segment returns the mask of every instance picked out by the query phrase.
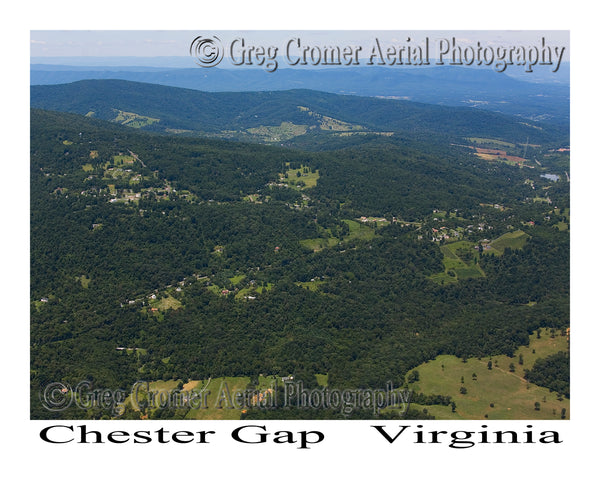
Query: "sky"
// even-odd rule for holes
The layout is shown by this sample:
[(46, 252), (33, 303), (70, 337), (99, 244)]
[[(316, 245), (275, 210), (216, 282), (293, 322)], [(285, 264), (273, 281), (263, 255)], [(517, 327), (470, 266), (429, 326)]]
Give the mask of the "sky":
[(368, 49), (376, 38), (387, 45), (419, 44), (426, 36), (433, 42), (440, 39), (456, 39), (458, 45), (474, 45), (478, 42), (486, 46), (520, 46), (539, 45), (543, 36), (548, 44), (567, 47), (564, 60), (569, 58), (569, 32), (565, 30), (513, 30), (509, 31), (493, 30), (349, 30), (151, 30), (33, 30), (30, 35), (30, 57), (44, 57), (49, 61), (49, 57), (104, 57), (123, 56), (148, 57), (171, 56), (188, 56), (191, 41), (198, 36), (218, 36), (225, 46), (237, 38), (244, 38), (247, 44), (284, 47), (290, 39), (299, 38), (307, 45), (363, 46)]
[[(568, 30), (388, 30), (383, 29), (363, 30), (254, 30), (242, 29), (236, 30), (200, 29), (196, 30), (31, 30), (30, 35), (30, 60), (32, 64), (47, 64), (77, 66), (187, 68), (197, 68), (198, 57), (191, 57), (191, 44), (196, 38), (209, 39), (218, 38), (222, 59), (209, 65), (221, 68), (233, 68), (241, 65), (246, 68), (257, 66), (257, 58), (252, 56), (252, 48), (262, 48), (279, 61), (270, 63), (266, 59), (262, 65), (269, 71), (296, 66), (285, 55), (295, 58), (306, 55), (307, 68), (320, 68), (324, 61), (312, 62), (310, 55), (315, 47), (319, 52), (331, 47), (345, 48), (353, 52), (348, 58), (355, 58), (353, 65), (368, 65), (371, 58), (371, 64), (393, 66), (387, 60), (384, 64), (375, 53), (419, 48), (426, 53), (432, 66), (439, 64), (448, 65), (453, 60), (452, 53), (456, 50), (471, 47), (496, 51), (500, 48), (521, 47), (541, 51), (543, 43), (561, 52), (560, 62), (554, 55), (554, 64), (550, 66), (521, 67), (517, 65), (496, 68), (498, 53), (493, 54), (496, 59), (489, 63), (469, 65), (475, 68), (493, 68), (521, 80), (532, 81), (569, 83), (570, 34)], [(448, 52), (442, 60), (440, 53), (444, 51)], [(208, 53), (215, 51), (210, 43)], [(459, 49), (452, 49), (454, 43)]]

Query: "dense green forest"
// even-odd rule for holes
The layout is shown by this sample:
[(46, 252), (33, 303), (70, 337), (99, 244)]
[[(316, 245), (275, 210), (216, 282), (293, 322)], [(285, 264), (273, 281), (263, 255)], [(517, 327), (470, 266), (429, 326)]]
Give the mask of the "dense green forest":
[(537, 360), (531, 370), (526, 372), (526, 379), (533, 383), (544, 386), (568, 398), (570, 397), (570, 369), (569, 354), (565, 352), (559, 352), (546, 358)]
[[(462, 145), (451, 145), (446, 131), (435, 137), (368, 137), (364, 142), (336, 140), (335, 146), (305, 150), (145, 132), (76, 114), (31, 109), (31, 418), (85, 417), (86, 413), (75, 409), (51, 414), (40, 405), (38, 392), (46, 383), (58, 381), (74, 384), (88, 378), (96, 387), (129, 389), (136, 380), (201, 379), (222, 376), (295, 375), (303, 379), (327, 372), (329, 385), (338, 388), (380, 388), (390, 381), (402, 386), (410, 369), (443, 353), (472, 358), (498, 354), (511, 355), (538, 327), (565, 328), (569, 326), (569, 184), (540, 177), (544, 170), (482, 160)], [(348, 121), (364, 109), (363, 125), (380, 129), (391, 105), (382, 101), (380, 110), (348, 97), (337, 103), (336, 118)], [(484, 131), (512, 131), (516, 123), (475, 110), (460, 119), (468, 130), (471, 121)], [(469, 275), (447, 268), (447, 254), (440, 247), (460, 240), (466, 246), (455, 255), (475, 272)], [(443, 124), (446, 110), (436, 107), (422, 111), (405, 105), (406, 114), (430, 130), (425, 116), (435, 111), (430, 124)], [(485, 252), (491, 240), (522, 229), (523, 245), (507, 244), (498, 254)], [(293, 97), (317, 110), (330, 95), (294, 91)], [(230, 125), (229, 109), (203, 111), (218, 129)], [(535, 365), (530, 380), (545, 385), (554, 364)], [(224, 95), (231, 106), (253, 112), (238, 94)], [(540, 136), (539, 152), (556, 147), (554, 142)], [(78, 111), (83, 90), (64, 109)], [(77, 87), (97, 95), (93, 82), (80, 82)], [(180, 126), (202, 117), (192, 110)], [(166, 98), (158, 106), (162, 120), (169, 104)], [(32, 104), (53, 106), (38, 99), (33, 88)], [(261, 94), (256, 106), (270, 102), (268, 94)], [(250, 112), (239, 125), (253, 125)], [(146, 92), (140, 90), (138, 101), (147, 101)], [(183, 103), (191, 92), (181, 92)], [(255, 412), (249, 418), (271, 414)]]
[[(232, 138), (254, 140), (258, 135), (249, 129), (268, 126), (276, 127), (285, 122), (304, 127), (309, 131), (296, 133), (303, 144), (312, 143), (314, 135), (330, 137), (339, 131), (402, 132), (411, 136), (450, 135), (456, 140), (466, 136), (503, 139), (510, 138), (523, 143), (528, 139), (533, 144), (554, 142), (558, 144), (568, 142), (568, 129), (554, 125), (531, 122), (515, 117), (467, 107), (450, 107), (399, 100), (333, 94), (308, 90), (295, 90), (264, 92), (209, 92), (119, 80), (84, 80), (73, 83), (57, 85), (39, 85), (31, 87), (31, 107), (70, 112), (125, 123), (135, 117), (129, 124), (148, 130), (211, 135), (224, 135)], [(287, 142), (279, 133), (280, 143)]]

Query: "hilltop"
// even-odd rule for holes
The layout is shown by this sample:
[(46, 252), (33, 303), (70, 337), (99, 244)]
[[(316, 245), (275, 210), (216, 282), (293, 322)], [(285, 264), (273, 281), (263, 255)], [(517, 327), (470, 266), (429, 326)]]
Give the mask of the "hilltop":
[(278, 144), (294, 144), (308, 137), (313, 141), (315, 136), (334, 138), (365, 135), (394, 136), (402, 135), (425, 139), (433, 135), (442, 135), (459, 142), (465, 137), (481, 137), (510, 142), (539, 144), (553, 142), (559, 145), (568, 141), (568, 129), (547, 124), (537, 123), (520, 118), (467, 107), (454, 107), (424, 104), (410, 101), (343, 95), (307, 90), (296, 90), (261, 92), (209, 92), (118, 80), (84, 80), (68, 84), (31, 86), (31, 107), (69, 112), (112, 121), (138, 128), (175, 134), (212, 136), (222, 138)]

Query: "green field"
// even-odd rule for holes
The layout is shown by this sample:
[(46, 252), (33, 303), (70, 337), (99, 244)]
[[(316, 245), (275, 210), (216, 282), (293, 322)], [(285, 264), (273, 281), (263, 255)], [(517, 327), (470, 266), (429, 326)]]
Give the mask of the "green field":
[(236, 276), (229, 278), (233, 286), (237, 286), (245, 277), (245, 275), (236, 275)]
[(263, 293), (263, 292), (271, 290), (272, 286), (273, 288), (273, 283), (268, 282), (267, 285), (263, 286), (257, 286), (256, 289), (257, 293)]
[(165, 297), (158, 299), (150, 301), (150, 308), (156, 308), (160, 311), (165, 311), (171, 309), (177, 310), (177, 309), (182, 307), (181, 302), (172, 296), (168, 294)]
[(561, 214), (561, 210), (557, 209), (553, 209), (552, 212), (555, 215), (565, 216), (565, 220), (562, 220), (557, 223), (555, 227), (560, 231), (564, 231), (569, 229), (570, 217), (570, 209), (565, 207)]
[(509, 232), (492, 241), (490, 244), (490, 250), (484, 250), (484, 253), (488, 253), (503, 254), (506, 248), (516, 249), (520, 249), (524, 247), (527, 241), (530, 236), (526, 233), (521, 230), (517, 230), (515, 231)]
[(116, 155), (114, 156), (113, 157), (113, 162), (115, 166), (128, 165), (132, 165), (135, 161), (134, 157), (127, 155)]
[[(243, 300), (247, 296), (255, 296), (264, 292), (269, 291), (273, 287), (273, 283), (269, 283), (263, 287), (262, 285), (256, 286), (252, 286), (240, 289), (235, 296), (236, 300)], [(218, 290), (212, 290), (220, 294), (221, 290), (217, 287)]]
[(247, 132), (253, 135), (259, 136), (264, 142), (279, 142), (287, 140), (297, 136), (305, 134), (308, 129), (308, 125), (297, 125), (291, 122), (283, 122), (278, 126), (263, 126), (247, 129)]
[(322, 229), (322, 237), (300, 240), (300, 244), (311, 251), (318, 251), (338, 244), (344, 242), (359, 240), (372, 240), (376, 234), (376, 229), (355, 220), (343, 219), (342, 221), (348, 225), (349, 229), (349, 234), (342, 239), (331, 236), (331, 233), (329, 229)]
[(81, 276), (75, 278), (76, 281), (81, 283), (81, 286), (84, 288), (88, 288), (91, 279), (85, 275), (81, 275)]
[(207, 287), (207, 289), (210, 291), (216, 294), (218, 294), (220, 295), (223, 289), (223, 288), (217, 285), (213, 284), (212, 284)]
[[(568, 337), (558, 334), (552, 339), (549, 329), (544, 329), (541, 334), (541, 338), (537, 339), (535, 334), (531, 335), (529, 347), (520, 347), (513, 358), (502, 355), (487, 357), (481, 359), (471, 358), (465, 362), (458, 357), (447, 355), (438, 356), (435, 360), (423, 364), (416, 368), (419, 373), (419, 380), (408, 387), (423, 394), (450, 395), (456, 404), (456, 411), (452, 412), (451, 406), (431, 405), (426, 406), (414, 404), (410, 407), (420, 410), (424, 408), (438, 419), (482, 419), (486, 418), (493, 419), (560, 419), (561, 408), (565, 408), (569, 417), (570, 399), (559, 400), (557, 393), (530, 383), (523, 379), (524, 369), (530, 369), (537, 358), (543, 358), (559, 351), (568, 351)], [(465, 394), (460, 393), (461, 386), (467, 389)], [(540, 410), (535, 409), (535, 402), (540, 403)], [(488, 361), (492, 362), (492, 369), (488, 370)], [(523, 365), (518, 364), (522, 355)], [(512, 363), (515, 372), (510, 372)]]
[(322, 130), (343, 132), (354, 131), (359, 131), (364, 130), (364, 127), (346, 122), (330, 117), (322, 115), (316, 114), (313, 112), (311, 112), (312, 115), (316, 115), (320, 119), (320, 123), (319, 128)]
[[(154, 404), (146, 409), (146, 415), (141, 418), (151, 418), (159, 410), (169, 404), (176, 407), (179, 417), (188, 420), (238, 420), (246, 410), (242, 398), (246, 399), (246, 405), (262, 401), (264, 405), (270, 405), (263, 395), (274, 390), (275, 385), (281, 385), (281, 380), (273, 376), (267, 376), (259, 375), (258, 380), (258, 385), (250, 385), (250, 377), (221, 377), (202, 380), (181, 380), (153, 381), (140, 387), (135, 399), (130, 395), (124, 402), (136, 411), (150, 398), (154, 398)], [(320, 375), (320, 382), (327, 382), (327, 375)], [(236, 393), (244, 393), (243, 397), (236, 397)], [(192, 408), (188, 408), (191, 399)]]
[[(184, 419), (190, 419), (231, 420), (239, 420), (243, 411), (238, 408), (230, 408), (235, 406), (229, 403), (229, 398), (231, 398), (236, 390), (245, 390), (250, 381), (250, 377), (218, 377), (220, 378), (211, 379), (209, 384), (205, 380), (192, 390), (200, 393), (201, 391), (210, 392), (206, 396), (206, 408), (190, 409)], [(222, 400), (219, 409), (219, 401)]]
[(325, 284), (325, 281), (319, 280), (314, 280), (316, 281), (298, 282), (295, 284), (314, 292), (319, 290), (319, 286)]
[[(482, 277), (486, 275), (476, 262), (477, 254), (475, 252), (475, 244), (467, 241), (459, 241), (440, 246), (440, 250), (444, 256), (442, 261), (444, 266), (444, 271), (431, 275), (429, 278), (437, 283), (443, 284), (446, 283), (454, 283), (461, 279)], [(468, 260), (463, 259), (456, 253), (460, 251), (468, 252)], [(466, 254), (462, 254), (466, 259)]]
[(157, 118), (154, 118), (137, 114), (132, 112), (128, 112), (117, 110), (117, 115), (112, 121), (131, 127), (136, 128), (141, 128), (152, 124), (161, 121)]
[(303, 165), (298, 169), (288, 169), (285, 173), (285, 175), (281, 175), (280, 181), (287, 184), (291, 187), (300, 190), (311, 188), (316, 186), (319, 176), (318, 170), (316, 171), (310, 171), (310, 168)]
[(352, 241), (353, 240), (372, 240), (376, 235), (375, 229), (362, 223), (352, 220), (345, 219), (341, 221), (346, 223), (349, 227), (349, 236), (344, 238), (344, 240)]
[(304, 247), (315, 252), (323, 249), (329, 247), (339, 244), (340, 240), (334, 237), (329, 237), (327, 238), (317, 238), (300, 240), (300, 244)]
[[(431, 275), (429, 278), (439, 284), (451, 283), (455, 283), (459, 280), (469, 278), (475, 278), (485, 276), (484, 272), (478, 264), (477, 261), (479, 254), (475, 248), (476, 244), (468, 241), (463, 240), (439, 246), (440, 250), (444, 256), (442, 261), (444, 266), (444, 271)], [(516, 230), (505, 234), (494, 240), (490, 243), (488, 248), (483, 251), (483, 253), (499, 255), (503, 255), (505, 248), (518, 249), (523, 248), (530, 236), (521, 230)]]
[(467, 139), (471, 142), (481, 147), (487, 146), (491, 146), (491, 148), (501, 147), (508, 148), (514, 148), (515, 144), (499, 140), (486, 138), (471, 137)]

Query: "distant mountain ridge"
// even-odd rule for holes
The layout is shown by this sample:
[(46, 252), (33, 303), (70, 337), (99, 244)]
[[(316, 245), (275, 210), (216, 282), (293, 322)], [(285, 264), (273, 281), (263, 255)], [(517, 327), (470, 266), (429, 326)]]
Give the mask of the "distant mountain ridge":
[(295, 89), (307, 89), (333, 93), (400, 98), (413, 101), (450, 106), (466, 106), (520, 116), (528, 119), (566, 124), (569, 119), (569, 84), (534, 83), (518, 80), (502, 73), (474, 68), (448, 67), (415, 68), (355, 67), (310, 69), (294, 68), (282, 68), (272, 73), (256, 68), (203, 69), (199, 68), (168, 68), (132, 66), (102, 66), (94, 67), (47, 65), (32, 64), (30, 71), (30, 85), (64, 84), (87, 79), (117, 79), (214, 92), (253, 91), (271, 91)]
[(569, 134), (565, 129), (550, 125), (536, 124), (518, 118), (472, 108), (431, 105), (407, 101), (334, 94), (308, 90), (294, 90), (263, 92), (207, 92), (120, 80), (85, 80), (68, 84), (31, 86), (31, 107), (75, 113), (132, 125), (146, 130), (209, 135), (240, 139), (259, 140), (263, 137), (282, 139), (314, 132), (354, 134), (358, 132), (386, 134), (400, 132), (416, 135), (447, 135), (456, 139), (467, 136), (497, 138), (520, 142), (543, 143), (557, 141)]

